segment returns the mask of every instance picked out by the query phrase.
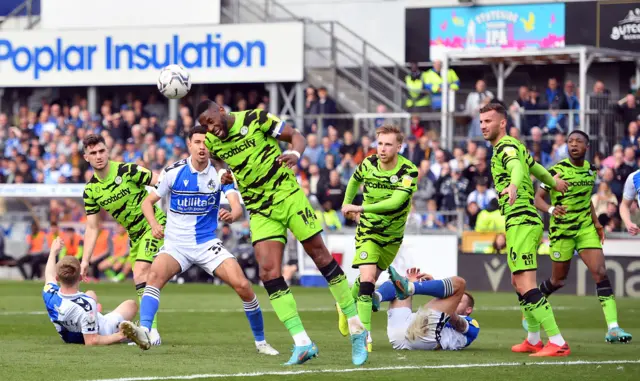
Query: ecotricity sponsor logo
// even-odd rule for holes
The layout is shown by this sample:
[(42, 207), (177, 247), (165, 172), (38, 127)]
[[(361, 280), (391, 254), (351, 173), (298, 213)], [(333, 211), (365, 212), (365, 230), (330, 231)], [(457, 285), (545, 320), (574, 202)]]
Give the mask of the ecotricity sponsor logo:
[(630, 9), (625, 18), (619, 21), (617, 26), (613, 26), (610, 36), (612, 40), (636, 41), (640, 42), (640, 8)]

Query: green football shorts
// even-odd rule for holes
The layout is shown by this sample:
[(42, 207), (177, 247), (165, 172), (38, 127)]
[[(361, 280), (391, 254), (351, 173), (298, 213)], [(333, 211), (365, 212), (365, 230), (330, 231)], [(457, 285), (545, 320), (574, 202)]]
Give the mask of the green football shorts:
[(131, 245), (129, 257), (130, 262), (133, 264), (137, 261), (152, 263), (155, 255), (159, 252), (158, 251), (163, 245), (164, 239), (159, 240), (153, 237), (151, 230), (148, 230), (140, 239), (135, 242), (132, 242)]
[(603, 249), (595, 226), (591, 226), (590, 228), (578, 231), (576, 235), (572, 238), (555, 240), (551, 242), (550, 255), (552, 260), (558, 262), (565, 262), (571, 260), (576, 250), (579, 252), (586, 249)]
[(302, 242), (323, 231), (322, 225), (317, 219), (317, 217), (310, 203), (302, 190), (300, 190), (276, 205), (271, 206), (269, 217), (259, 213), (252, 213), (250, 216), (250, 228), (253, 245), (262, 241), (272, 240), (286, 243), (287, 239), (287, 229), (290, 230), (298, 241)]
[(382, 270), (386, 270), (393, 262), (399, 250), (401, 243), (388, 244), (381, 246), (374, 242), (365, 238), (361, 238), (362, 242), (356, 242), (356, 250), (354, 258), (352, 262), (352, 267), (357, 268), (361, 265), (374, 264)]
[(512, 273), (522, 271), (533, 270), (537, 270), (537, 250), (540, 244), (543, 232), (543, 227), (541, 223), (536, 225), (517, 225), (509, 228), (506, 232), (506, 242), (509, 268)]

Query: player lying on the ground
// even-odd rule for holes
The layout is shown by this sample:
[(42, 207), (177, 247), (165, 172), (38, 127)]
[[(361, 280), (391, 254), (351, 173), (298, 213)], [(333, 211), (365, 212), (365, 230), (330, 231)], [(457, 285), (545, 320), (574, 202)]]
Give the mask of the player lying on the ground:
[[(398, 154), (404, 139), (402, 132), (397, 126), (385, 125), (376, 130), (377, 144), (377, 154), (369, 156), (359, 165), (349, 181), (342, 208), (343, 215), (359, 220), (355, 236), (355, 253), (352, 267), (358, 268), (360, 274), (352, 288), (352, 295), (357, 304), (358, 314), (367, 331), (371, 332), (372, 295), (375, 289), (375, 284), (381, 273), (387, 269), (394, 260), (402, 243), (408, 215), (411, 209), (411, 198), (417, 187), (418, 169), (411, 161)], [(364, 184), (362, 205), (351, 205), (362, 184)], [(341, 333), (345, 336), (349, 335), (348, 327), (341, 325)], [(369, 334), (367, 345), (368, 352), (372, 351), (372, 340)]]
[[(597, 169), (584, 159), (589, 146), (589, 136), (581, 131), (573, 131), (568, 138), (569, 158), (563, 160), (551, 167), (549, 172), (553, 175), (560, 175), (569, 185), (568, 190), (563, 194), (544, 185), (536, 192), (535, 205), (540, 211), (549, 213), (551, 217), (549, 238), (551, 244), (552, 276), (540, 284), (540, 289), (546, 297), (563, 287), (565, 280), (568, 276), (573, 255), (576, 250), (596, 283), (598, 297), (602, 306), (608, 328), (605, 340), (610, 343), (631, 341), (632, 335), (626, 332), (618, 326), (617, 307), (611, 283), (607, 275), (602, 247), (605, 237), (604, 228), (599, 222), (591, 201), (591, 197), (597, 174)], [(550, 193), (551, 205), (547, 204), (545, 196)]]
[(127, 300), (119, 305), (115, 310), (103, 316), (98, 310), (97, 297), (94, 291), (80, 292), (79, 285), (81, 278), (80, 263), (77, 258), (70, 256), (63, 257), (56, 265), (56, 257), (65, 244), (59, 236), (53, 241), (45, 270), (45, 284), (42, 295), (50, 320), (65, 343), (70, 343), (90, 345), (106, 345), (120, 342), (126, 338), (119, 330), (119, 324), (123, 321), (132, 319), (137, 314), (137, 303), (133, 300)]
[[(470, 293), (465, 292), (465, 280), (457, 276), (435, 281), (429, 274), (422, 274), (418, 268), (408, 269), (406, 277), (400, 276), (393, 267), (389, 267), (390, 280), (382, 284), (375, 292), (373, 297), (375, 310), (379, 310), (380, 303), (389, 301), (387, 329), (388, 338), (393, 348), (397, 350), (461, 350), (470, 345), (478, 336), (480, 330), (478, 322), (469, 316), (472, 312), (474, 307), (474, 300)], [(412, 312), (412, 295), (427, 295), (435, 297), (416, 312)]]
[[(245, 312), (254, 336), (256, 347), (259, 353), (270, 355), (280, 354), (265, 341), (263, 318), (257, 297), (234, 256), (227, 251), (216, 236), (218, 217), (226, 223), (231, 223), (242, 217), (243, 212), (238, 193), (233, 184), (221, 185), (216, 170), (210, 163), (210, 154), (205, 145), (206, 128), (198, 125), (190, 130), (187, 142), (190, 156), (167, 167), (162, 173), (156, 188), (142, 203), (142, 210), (151, 227), (154, 237), (159, 240), (165, 238), (164, 243), (153, 263), (147, 277), (147, 285), (141, 301), (140, 314), (141, 328), (127, 321), (122, 324), (124, 334), (141, 348), (146, 350), (150, 348), (149, 333), (152, 327), (152, 321), (159, 307), (160, 291), (173, 276), (186, 271), (193, 265), (197, 265), (213, 276), (217, 277), (233, 288), (242, 300)], [(169, 196), (166, 228), (166, 232), (156, 218), (154, 204), (166, 196)], [(231, 212), (219, 208), (222, 191), (231, 205)]]
[[(97, 240), (100, 226), (99, 213), (101, 209), (107, 211), (127, 232), (131, 241), (129, 256), (133, 271), (133, 275), (136, 291), (140, 300), (146, 286), (146, 278), (155, 254), (162, 245), (162, 240), (157, 239), (152, 235), (151, 228), (142, 213), (140, 206), (144, 198), (149, 194), (145, 187), (157, 183), (156, 175), (147, 169), (132, 163), (111, 162), (105, 140), (101, 135), (89, 134), (83, 139), (84, 157), (94, 170), (94, 174), (85, 186), (83, 197), (87, 221), (84, 237), (84, 254), (82, 258), (81, 269), (82, 277), (86, 276)], [(153, 345), (161, 345), (161, 338), (157, 329), (157, 321), (155, 320), (150, 334)], [(161, 209), (156, 206), (155, 211), (157, 220), (164, 224), (165, 216)]]
[[(288, 229), (300, 242), (327, 281), (329, 290), (343, 312), (347, 315), (352, 344), (352, 362), (356, 365), (362, 365), (368, 358), (366, 347), (367, 332), (359, 318), (344, 272), (325, 246), (321, 236), (323, 229), (310, 203), (299, 185), (291, 168), (297, 164), (306, 147), (306, 140), (299, 132), (276, 117), (261, 110), (251, 110), (227, 113), (223, 107), (208, 99), (199, 103), (195, 114), (199, 123), (208, 129), (206, 144), (213, 156), (224, 161), (233, 172), (245, 205), (250, 214), (250, 231), (260, 276), (274, 310), (291, 335), (295, 346), (287, 365), (301, 364), (318, 355), (318, 346), (312, 342), (303, 325), (292, 293), (282, 275), (282, 261)], [(280, 142), (290, 143), (292, 148), (281, 153)], [(228, 183), (234, 182), (229, 172)]]

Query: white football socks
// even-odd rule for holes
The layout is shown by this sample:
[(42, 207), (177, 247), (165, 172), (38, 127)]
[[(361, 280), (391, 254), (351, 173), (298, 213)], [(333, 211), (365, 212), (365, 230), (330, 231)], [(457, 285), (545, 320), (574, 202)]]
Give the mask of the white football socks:
[(310, 339), (306, 332), (307, 331), (303, 331), (294, 335), (293, 336), (294, 342), (296, 346), (306, 346), (311, 344), (311, 340)]

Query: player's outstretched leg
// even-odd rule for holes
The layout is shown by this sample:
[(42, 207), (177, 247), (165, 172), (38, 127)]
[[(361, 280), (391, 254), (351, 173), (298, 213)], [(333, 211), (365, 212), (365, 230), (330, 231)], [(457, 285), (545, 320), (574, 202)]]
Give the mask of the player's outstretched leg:
[(317, 356), (318, 352), (318, 347), (310, 339), (305, 330), (297, 310), (297, 305), (286, 282), (281, 274), (282, 262), (282, 257), (284, 249), (284, 245), (281, 241), (267, 240), (263, 241), (255, 242), (254, 247), (255, 255), (260, 267), (260, 277), (266, 290), (269, 295), (270, 302), (279, 319), (285, 326), (294, 340), (294, 346), (292, 356), (284, 365), (296, 365), (301, 364)]
[(442, 299), (447, 298), (455, 293), (454, 286), (454, 278), (448, 278), (436, 280), (430, 280), (415, 282), (411, 282), (405, 277), (400, 275), (393, 267), (389, 267), (390, 281), (395, 290), (395, 294), (394, 296), (401, 300), (413, 295), (427, 295)]
[(243, 302), (243, 307), (253, 334), (256, 348), (259, 354), (273, 355), (277, 355), (280, 353), (265, 341), (263, 316), (257, 297), (252, 289), (251, 284), (247, 279), (238, 263), (235, 259), (230, 258), (223, 261), (214, 271), (215, 276), (234, 289)]
[[(143, 295), (145, 294), (145, 290), (147, 286), (148, 274), (151, 267), (151, 263), (144, 261), (137, 260), (133, 265), (133, 273), (136, 291), (138, 296), (138, 301), (141, 306)], [(150, 336), (153, 345), (161, 345), (161, 339), (157, 329), (157, 317), (158, 316), (154, 315), (152, 321), (152, 325), (149, 336)], [(140, 308), (140, 312), (142, 313), (142, 308)]]
[[(317, 234), (312, 237), (302, 242), (304, 249), (312, 259), (329, 284), (329, 289), (340, 308), (342, 312), (346, 315), (352, 344), (352, 360), (355, 365), (361, 365), (365, 363), (368, 358), (367, 345), (367, 339), (368, 333), (363, 324), (358, 316), (358, 311), (348, 284), (346, 276), (341, 268), (328, 251), (320, 235), (321, 234)], [(369, 307), (369, 315), (371, 312), (371, 307)]]
[(614, 293), (609, 279), (606, 272), (605, 259), (602, 249), (583, 249), (580, 253), (581, 258), (591, 273), (592, 277), (596, 283), (598, 298), (602, 307), (607, 325), (608, 331), (605, 337), (606, 342), (613, 343), (627, 343), (632, 341), (632, 335), (620, 328), (618, 324), (618, 320), (617, 307)]

